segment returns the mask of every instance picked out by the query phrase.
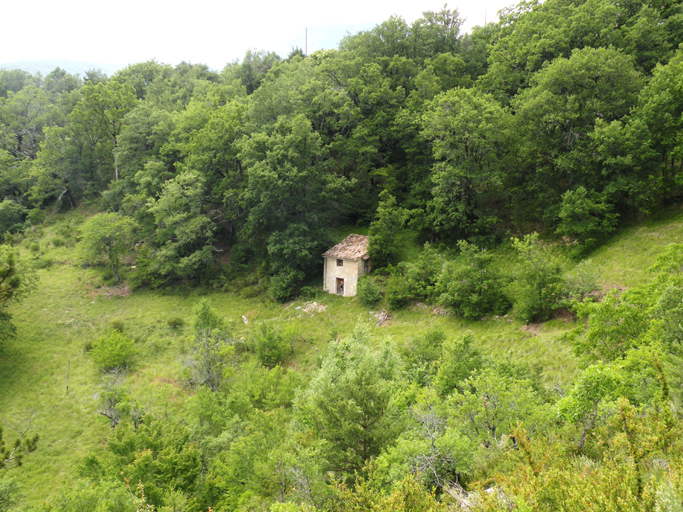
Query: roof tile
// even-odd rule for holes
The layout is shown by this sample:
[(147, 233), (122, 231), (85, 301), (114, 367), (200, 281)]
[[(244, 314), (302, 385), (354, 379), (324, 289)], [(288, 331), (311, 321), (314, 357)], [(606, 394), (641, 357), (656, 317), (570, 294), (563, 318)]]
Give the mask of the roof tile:
[(323, 257), (350, 260), (368, 259), (367, 249), (368, 243), (368, 237), (363, 235), (351, 234), (346, 238), (323, 254)]

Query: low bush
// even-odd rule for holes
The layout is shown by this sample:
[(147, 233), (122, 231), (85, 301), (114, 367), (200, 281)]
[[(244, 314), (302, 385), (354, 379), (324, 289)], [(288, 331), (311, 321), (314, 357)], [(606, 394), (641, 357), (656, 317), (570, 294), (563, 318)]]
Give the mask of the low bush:
[(439, 279), (436, 287), (441, 304), (451, 309), (457, 315), (467, 319), (477, 319), (488, 314), (503, 314), (510, 308), (511, 303), (503, 291), (507, 283), (503, 277), (494, 272), (491, 267), (492, 255), (474, 245), (461, 241), (459, 245), (461, 253), (458, 259), (447, 263)]
[(106, 371), (118, 368), (127, 368), (131, 363), (136, 351), (133, 340), (119, 331), (112, 329), (93, 343), (91, 353), (94, 363), (101, 369)]
[(357, 289), (357, 294), (362, 304), (367, 307), (372, 307), (378, 303), (381, 299), (381, 294), (379, 286), (376, 283), (370, 276), (364, 275), (359, 278)]
[(183, 327), (185, 323), (184, 319), (183, 319), (179, 317), (175, 317), (168, 319), (167, 324), (173, 329), (179, 329)]
[(271, 368), (283, 362), (285, 358), (291, 351), (291, 347), (289, 341), (284, 337), (282, 333), (269, 323), (263, 323), (260, 327), (259, 331), (256, 335), (256, 339), (254, 344), (256, 354), (260, 362), (265, 366)]

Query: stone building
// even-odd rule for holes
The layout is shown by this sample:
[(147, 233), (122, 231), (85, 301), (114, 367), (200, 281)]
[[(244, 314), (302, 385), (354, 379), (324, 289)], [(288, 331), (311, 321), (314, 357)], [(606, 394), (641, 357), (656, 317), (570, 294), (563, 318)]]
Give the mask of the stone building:
[(367, 250), (368, 242), (368, 237), (363, 235), (351, 234), (322, 255), (324, 259), (324, 273), (323, 290), (335, 294), (346, 296), (355, 296), (357, 291), (357, 284), (359, 277), (370, 271), (370, 263)]

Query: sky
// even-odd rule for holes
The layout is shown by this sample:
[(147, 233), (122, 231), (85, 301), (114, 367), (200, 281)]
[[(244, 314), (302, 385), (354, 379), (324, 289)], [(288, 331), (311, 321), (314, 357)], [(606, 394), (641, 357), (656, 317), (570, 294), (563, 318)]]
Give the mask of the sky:
[[(5, 2), (3, 6), (3, 28), (0, 32), (0, 64), (22, 60), (53, 59), (91, 62), (120, 66), (152, 59), (173, 65), (183, 61), (206, 64), (219, 71), (228, 63), (241, 59), (248, 49), (274, 51), (284, 58), (295, 47), (305, 48), (308, 27), (308, 53), (323, 48), (334, 48), (345, 34), (369, 29), (396, 14), (409, 22), (419, 18), (423, 11), (440, 11), (446, 0), (345, 0), (341, 2), (325, 2), (310, 0), (274, 0), (250, 1), (186, 0), (182, 2), (170, 0), (118, 0), (114, 2), (94, 2), (90, 0), (34, 0)], [(466, 32), (473, 26), (496, 20), (498, 10), (518, 2), (507, 0), (481, 0), (477, 1), (448, 2), (448, 8), (458, 10), (466, 22), (463, 27)]]

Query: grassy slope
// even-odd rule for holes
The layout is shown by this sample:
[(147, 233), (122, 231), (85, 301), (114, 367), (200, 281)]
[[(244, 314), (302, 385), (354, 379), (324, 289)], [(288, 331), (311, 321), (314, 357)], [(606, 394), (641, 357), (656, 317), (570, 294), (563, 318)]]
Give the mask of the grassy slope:
[[(97, 288), (97, 273), (74, 264), (76, 256), (73, 234), (79, 222), (78, 216), (64, 218), (24, 240), (21, 246), (26, 252), (53, 261), (53, 265), (40, 271), (39, 289), (13, 311), (19, 334), (17, 338), (0, 345), (0, 421), (34, 417), (35, 430), (41, 434), (39, 449), (27, 459), (23, 467), (12, 472), (31, 502), (48, 497), (75, 478), (78, 462), (85, 453), (102, 448), (109, 430), (107, 420), (96, 413), (100, 377), (84, 350), (85, 344), (95, 339), (116, 320), (123, 322), (127, 333), (136, 339), (140, 351), (135, 369), (128, 381), (138, 399), (158, 414), (180, 415), (188, 392), (178, 378), (179, 362), (186, 347), (193, 307), (201, 298), (199, 293), (165, 294), (142, 291), (124, 297), (112, 295), (108, 288)], [(432, 329), (443, 329), (450, 337), (472, 329), (482, 350), (493, 356), (541, 363), (548, 383), (569, 381), (577, 368), (570, 345), (562, 334), (574, 326), (557, 320), (528, 330), (515, 321), (501, 319), (478, 322), (464, 322), (449, 316), (434, 315), (431, 308), (419, 306), (393, 315), (389, 324), (376, 329), (378, 340), (390, 337), (399, 345), (409, 344), (411, 339)], [(332, 336), (349, 333), (359, 318), (372, 319), (372, 315), (355, 300), (326, 295), (316, 300), (327, 309), (310, 314), (303, 312), (304, 300), (283, 306), (256, 299), (246, 299), (236, 294), (215, 292), (207, 294), (238, 337), (248, 337), (252, 329), (262, 321), (272, 319), (298, 333), (289, 365), (301, 369), (314, 368)], [(626, 229), (592, 256), (607, 286), (630, 286), (643, 281), (647, 275), (645, 270), (667, 242), (683, 240), (683, 214), (678, 210), (671, 215), (656, 217)], [(174, 317), (185, 319), (185, 327), (173, 330), (167, 323)], [(61, 238), (68, 243), (54, 248), (52, 242)], [(69, 388), (67, 392), (67, 370), (69, 374)]]

